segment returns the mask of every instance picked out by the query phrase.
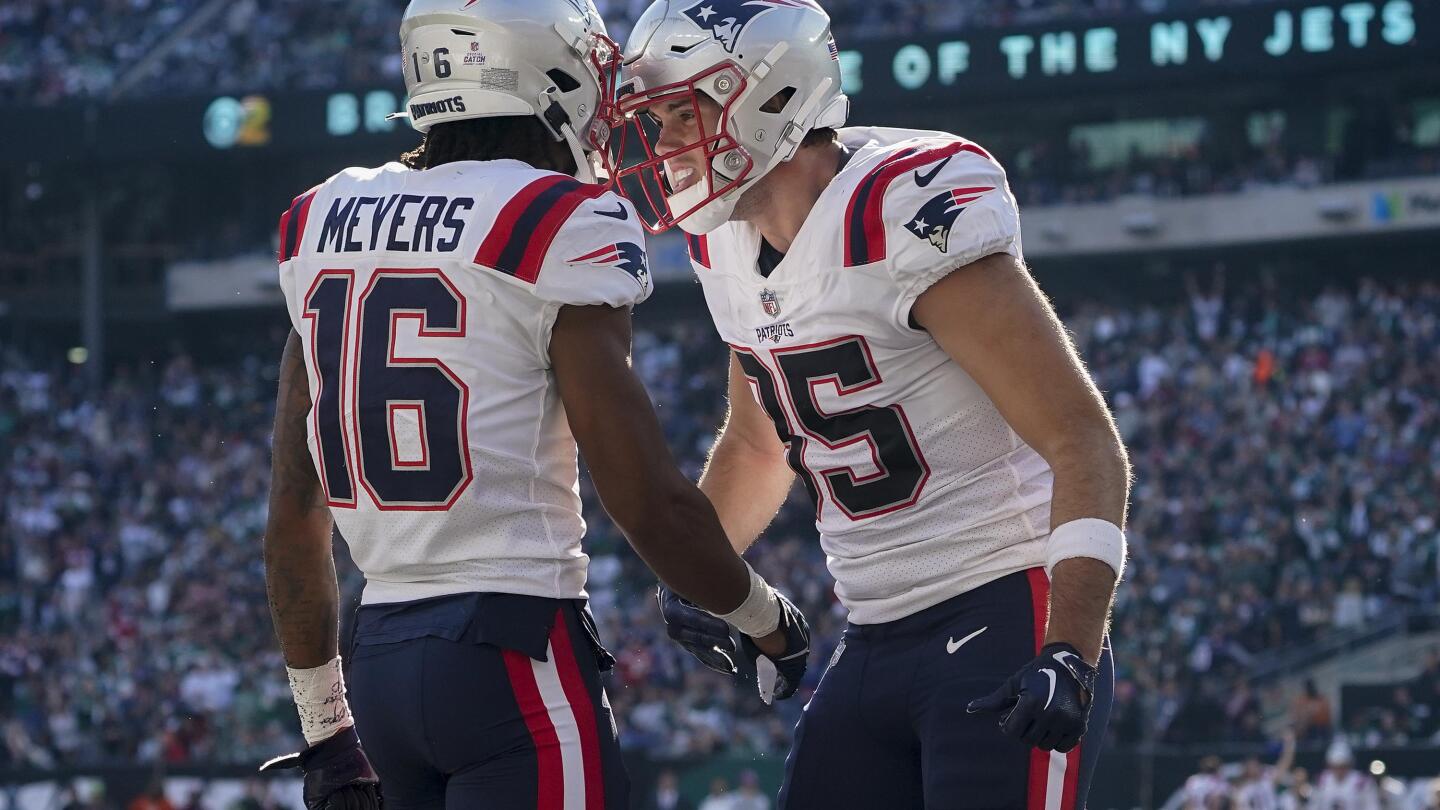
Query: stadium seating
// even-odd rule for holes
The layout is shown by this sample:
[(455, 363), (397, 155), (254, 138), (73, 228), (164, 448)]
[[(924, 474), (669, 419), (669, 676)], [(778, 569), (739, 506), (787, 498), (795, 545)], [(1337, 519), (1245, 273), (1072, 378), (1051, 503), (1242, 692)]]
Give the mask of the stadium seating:
[[(1228, 288), (1194, 283), (1189, 298), (1162, 305), (1061, 298), (1060, 304), (1128, 442), (1137, 475), (1129, 526), (1132, 554), (1114, 620), (1119, 682), (1112, 743), (1263, 740), (1262, 692), (1247, 685), (1244, 666), (1255, 656), (1374, 621), (1396, 607), (1437, 605), (1436, 483), (1440, 446), (1440, 283), (1366, 279), (1308, 294), (1246, 269), (1232, 268)], [(86, 395), (82, 376), (52, 349), (0, 354), (0, 451), (10, 461), (0, 475), (0, 765), (37, 767), (124, 762), (256, 761), (298, 743), (295, 716), (267, 614), (258, 542), (264, 522), (277, 339), (201, 367), (178, 345), (163, 359), (121, 367), (98, 396)], [(653, 581), (600, 512), (588, 488), (594, 610), (619, 662), (610, 691), (626, 747), (655, 756), (784, 751), (801, 699), (769, 711), (745, 687), (725, 688), (667, 640), (650, 594)], [(667, 436), (689, 473), (696, 473), (723, 410), (724, 356), (707, 323), (652, 318), (641, 312), (635, 359), (664, 418)], [(753, 555), (758, 568), (795, 596), (816, 624), (816, 662), (825, 662), (844, 623), (799, 491)], [(1357, 713), (1357, 727), (1333, 729), (1334, 708), (1316, 714), (1315, 741), (1352, 731), (1358, 746), (1374, 733), (1374, 712)], [(1428, 721), (1384, 728), (1387, 743), (1434, 732)], [(349, 567), (343, 590), (353, 599), (359, 581)]]

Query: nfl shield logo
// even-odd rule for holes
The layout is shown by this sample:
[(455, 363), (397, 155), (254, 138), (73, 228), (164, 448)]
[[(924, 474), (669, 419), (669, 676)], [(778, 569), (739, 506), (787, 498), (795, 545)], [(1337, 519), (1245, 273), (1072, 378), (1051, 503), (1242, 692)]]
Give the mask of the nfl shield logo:
[(780, 309), (777, 293), (767, 288), (762, 290), (759, 295), (760, 302), (765, 313), (771, 317), (775, 317), (779, 315)]

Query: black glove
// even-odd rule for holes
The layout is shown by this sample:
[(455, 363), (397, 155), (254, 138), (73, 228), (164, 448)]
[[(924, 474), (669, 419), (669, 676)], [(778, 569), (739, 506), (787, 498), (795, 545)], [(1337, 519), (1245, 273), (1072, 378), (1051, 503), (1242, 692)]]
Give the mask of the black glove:
[(260, 772), (299, 767), (304, 773), (303, 799), (307, 810), (379, 810), (382, 806), (379, 780), (362, 749), (355, 729), (352, 725), (302, 752), (277, 757), (260, 766)]
[(708, 668), (727, 675), (736, 675), (735, 656), (736, 648), (727, 623), (679, 596), (662, 584), (657, 589), (657, 597), (669, 637), (683, 647)]
[(1023, 667), (991, 695), (969, 702), (968, 713), (999, 712), (1001, 732), (1042, 750), (1068, 752), (1076, 746), (1086, 732), (1097, 670), (1082, 659), (1075, 647), (1065, 643), (1053, 643), (1043, 647), (1038, 657)]
[(787, 597), (776, 590), (775, 594), (780, 608), (780, 624), (778, 629), (785, 633), (786, 643), (784, 652), (773, 658), (762, 652), (749, 636), (741, 635), (741, 648), (745, 656), (756, 667), (757, 683), (762, 700), (769, 705), (775, 699), (785, 699), (791, 697), (798, 688), (807, 667), (810, 642), (810, 628), (803, 614)]

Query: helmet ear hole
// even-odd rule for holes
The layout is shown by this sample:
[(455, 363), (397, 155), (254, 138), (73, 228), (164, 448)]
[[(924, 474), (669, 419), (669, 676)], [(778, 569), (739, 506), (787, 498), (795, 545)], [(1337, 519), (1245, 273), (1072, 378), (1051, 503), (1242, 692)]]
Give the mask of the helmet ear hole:
[(789, 103), (798, 89), (792, 86), (783, 89), (772, 96), (759, 108), (761, 112), (773, 114), (781, 113)]
[(564, 71), (557, 68), (552, 68), (545, 73), (549, 77), (556, 87), (561, 93), (568, 93), (581, 87), (579, 81)]

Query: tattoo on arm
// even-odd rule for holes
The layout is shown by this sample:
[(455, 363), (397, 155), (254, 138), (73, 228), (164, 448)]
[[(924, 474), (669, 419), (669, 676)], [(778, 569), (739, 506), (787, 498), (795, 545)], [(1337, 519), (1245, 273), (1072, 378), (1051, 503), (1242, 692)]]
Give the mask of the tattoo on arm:
[(272, 479), (264, 550), (267, 590), (272, 618), (287, 665), (305, 669), (323, 664), (338, 655), (338, 592), (331, 545), (332, 518), (308, 448), (306, 423), (311, 406), (305, 362), (297, 334), (292, 330), (282, 357), (272, 451)]

